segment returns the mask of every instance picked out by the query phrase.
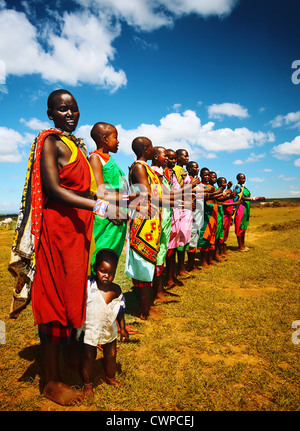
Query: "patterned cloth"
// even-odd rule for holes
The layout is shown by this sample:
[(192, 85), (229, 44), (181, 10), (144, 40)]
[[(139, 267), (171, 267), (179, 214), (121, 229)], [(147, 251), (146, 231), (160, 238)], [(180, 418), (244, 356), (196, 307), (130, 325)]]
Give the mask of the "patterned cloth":
[[(204, 201), (204, 220), (203, 225), (200, 232), (198, 243), (198, 248), (205, 251), (209, 250), (214, 248), (216, 236), (218, 220), (218, 205), (212, 200)], [(204, 189), (208, 186), (203, 183)]]
[[(157, 255), (156, 264), (158, 266), (163, 266), (164, 262), (166, 258), (168, 245), (170, 240), (171, 229), (172, 217), (172, 206), (162, 207), (162, 223), (160, 239), (160, 247), (159, 251)], [(157, 166), (152, 166), (152, 168), (156, 173), (161, 182), (166, 188), (170, 192), (171, 189), (170, 184), (170, 178), (166, 177), (164, 170), (156, 167)], [(159, 275), (161, 274), (156, 274)]]
[[(236, 236), (241, 236), (247, 230), (249, 221), (250, 213), (250, 201), (246, 201), (242, 200), (241, 204), (235, 208), (233, 218), (235, 225), (235, 230)], [(243, 196), (248, 197), (252, 196), (249, 190), (244, 186), (236, 185), (234, 189), (234, 190), (238, 192), (238, 196), (234, 199), (237, 200), (239, 199)]]
[[(149, 218), (140, 213), (135, 210), (130, 214), (129, 229), (129, 239), (128, 241), (125, 265), (125, 274), (134, 279), (142, 281), (152, 282), (158, 253), (160, 246), (161, 225), (162, 219), (162, 212), (160, 207), (156, 218)], [(142, 164), (145, 167), (148, 181), (152, 191), (153, 196), (160, 198), (163, 196), (159, 179), (154, 171), (144, 162), (137, 160), (132, 166), (138, 163)], [(137, 191), (135, 187), (132, 187), (133, 191)]]
[(39, 336), (41, 341), (47, 342), (56, 345), (69, 345), (74, 329), (70, 326), (64, 326), (59, 322), (54, 321), (44, 324), (38, 324), (38, 330)]

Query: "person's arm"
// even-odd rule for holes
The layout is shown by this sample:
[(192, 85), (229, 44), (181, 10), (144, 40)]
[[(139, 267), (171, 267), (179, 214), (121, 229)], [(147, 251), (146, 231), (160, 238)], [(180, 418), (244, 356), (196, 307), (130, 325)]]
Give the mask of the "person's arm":
[[(125, 319), (124, 315), (125, 305), (123, 306), (121, 306), (118, 314), (116, 319), (119, 327), (120, 333), (120, 341), (124, 341), (123, 340), (124, 337), (126, 341), (129, 341), (129, 335), (127, 329), (126, 331)], [(115, 285), (116, 289), (116, 295), (117, 297), (121, 295), (122, 292), (120, 287), (119, 285)], [(124, 302), (125, 304), (125, 300), (123, 296), (122, 299)]]
[[(45, 140), (42, 151), (40, 165), (42, 186), (45, 193), (49, 199), (67, 206), (94, 211), (96, 203), (94, 199), (85, 197), (71, 190), (61, 187), (60, 182), (59, 170), (67, 164), (71, 156), (71, 153), (68, 147), (60, 140), (53, 135), (49, 135)], [(111, 205), (106, 204), (106, 208), (105, 212), (102, 216), (109, 219), (116, 219), (115, 212), (116, 214), (115, 208)], [(122, 222), (118, 216), (117, 218), (118, 223)]]
[(265, 197), (245, 197), (243, 194), (242, 199), (242, 200), (247, 201), (265, 201)]
[(51, 134), (45, 140), (42, 151), (40, 165), (42, 186), (45, 193), (49, 199), (68, 206), (82, 209), (93, 210), (95, 204), (94, 200), (81, 196), (70, 190), (60, 186), (60, 182), (59, 169), (66, 165), (70, 159), (71, 153), (67, 146), (61, 141)]

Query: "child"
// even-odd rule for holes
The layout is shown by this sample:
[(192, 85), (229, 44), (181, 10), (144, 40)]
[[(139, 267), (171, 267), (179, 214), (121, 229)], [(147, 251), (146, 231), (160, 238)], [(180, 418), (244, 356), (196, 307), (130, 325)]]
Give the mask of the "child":
[[(59, 368), (60, 345), (69, 343), (73, 338), (75, 328), (80, 328), (85, 320), (86, 288), (89, 249), (93, 225), (93, 211), (99, 211), (103, 217), (109, 213), (110, 205), (100, 200), (95, 203), (96, 183), (86, 156), (84, 143), (72, 134), (76, 129), (79, 118), (79, 110), (76, 100), (70, 92), (62, 89), (51, 93), (48, 98), (48, 118), (54, 122), (55, 128), (42, 131), (33, 142), (28, 163), (27, 174), (13, 248), (10, 268), (19, 278), (15, 292), (16, 296), (24, 296), (25, 289), (31, 293), (33, 314), (35, 322), (38, 326), (45, 368), (45, 383), (42, 394), (60, 405), (73, 405), (82, 399), (82, 393), (62, 383)], [(27, 270), (26, 278), (24, 274), (25, 266)], [(27, 237), (31, 241), (23, 242)], [(24, 285), (19, 280), (27, 281)]]
[(114, 250), (106, 249), (102, 249), (97, 253), (94, 265), (94, 271), (97, 276), (91, 276), (88, 281), (87, 290), (87, 299), (86, 320), (84, 324), (77, 334), (78, 339), (83, 331), (83, 345), (81, 371), (84, 387), (84, 396), (93, 397), (94, 393), (92, 384), (93, 368), (97, 353), (97, 347), (100, 343), (103, 349), (105, 378), (108, 384), (118, 386), (124, 386), (115, 378), (116, 372), (116, 351), (117, 353), (116, 341), (118, 332), (117, 321), (120, 329), (120, 340), (129, 340), (129, 336), (125, 327), (124, 310), (126, 304), (119, 285), (113, 283), (118, 263), (118, 255)]

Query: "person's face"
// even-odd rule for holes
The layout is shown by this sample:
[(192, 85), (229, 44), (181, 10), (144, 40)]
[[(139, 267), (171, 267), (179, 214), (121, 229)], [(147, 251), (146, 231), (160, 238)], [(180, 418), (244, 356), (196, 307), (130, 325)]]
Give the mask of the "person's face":
[(102, 261), (97, 267), (96, 273), (98, 282), (102, 285), (105, 286), (110, 285), (115, 277), (116, 269), (115, 265), (107, 260), (108, 261)]
[(166, 167), (167, 159), (167, 153), (165, 149), (161, 150), (160, 150), (157, 155), (157, 166), (165, 168)]
[(223, 179), (221, 179), (220, 183), (220, 187), (224, 187), (224, 189), (227, 185), (227, 181), (224, 177)]
[(72, 133), (76, 129), (79, 119), (80, 114), (77, 103), (75, 99), (72, 95), (65, 93), (66, 94), (57, 95), (54, 100), (54, 106), (52, 111), (48, 111), (48, 116), (54, 123), (55, 127), (67, 132)]
[(151, 140), (145, 152), (145, 156), (147, 160), (152, 160), (153, 154), (153, 146)]
[(201, 180), (202, 178), (203, 183), (208, 184), (210, 179), (210, 171), (208, 170), (204, 170), (201, 175)]
[(169, 151), (171, 152), (167, 152), (167, 164), (168, 168), (173, 169), (176, 164), (177, 160), (177, 156), (175, 152), (173, 151)]
[(193, 177), (197, 176), (199, 171), (198, 165), (197, 163), (193, 163), (189, 168), (189, 174)]
[(178, 156), (178, 164), (182, 165), (180, 166), (185, 166), (189, 161), (189, 156), (187, 151), (183, 151), (181, 155), (180, 156), (179, 158)]
[(217, 176), (216, 173), (210, 173), (210, 182), (211, 184), (215, 184), (217, 180)]
[(240, 174), (242, 175), (239, 175), (238, 179), (238, 183), (241, 185), (243, 185), (245, 183), (246, 179), (246, 178), (244, 174)]
[(114, 130), (113, 132), (106, 137), (106, 143), (108, 151), (113, 153), (117, 153), (119, 145), (118, 136), (117, 130)]

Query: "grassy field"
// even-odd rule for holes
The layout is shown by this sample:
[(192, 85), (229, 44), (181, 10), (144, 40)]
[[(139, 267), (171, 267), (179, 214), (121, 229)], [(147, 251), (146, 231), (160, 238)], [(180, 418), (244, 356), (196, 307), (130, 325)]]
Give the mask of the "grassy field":
[[(135, 316), (136, 300), (130, 281), (124, 274), (124, 254), (116, 277), (126, 295), (127, 306), (126, 321), (138, 329), (138, 334), (130, 337), (129, 343), (119, 343), (120, 349), (117, 357), (118, 377), (124, 384), (124, 388), (110, 387), (104, 381), (101, 351), (97, 356), (94, 382), (95, 388), (95, 399), (74, 407), (61, 407), (42, 397), (40, 393), (40, 387), (43, 371), (39, 341), (30, 306), (15, 320), (8, 319), (13, 281), (7, 270), (13, 231), (0, 230), (0, 266), (1, 276), (0, 299), (0, 318), (6, 325), (6, 344), (0, 344), (0, 411), (72, 411), (77, 410), (92, 411), (96, 410), (111, 411), (300, 411), (300, 368), (297, 332), (292, 327), (293, 322), (300, 319), (300, 254), (299, 247), (300, 205), (291, 204), (286, 206), (272, 207), (254, 206), (245, 243), (252, 249), (246, 254), (237, 251), (235, 234), (231, 231), (228, 243), (230, 253), (227, 260), (201, 272), (184, 281), (184, 286), (172, 290), (169, 303), (157, 305), (158, 319), (143, 322)], [(64, 375), (67, 383), (81, 388), (80, 375), (64, 371)]]

